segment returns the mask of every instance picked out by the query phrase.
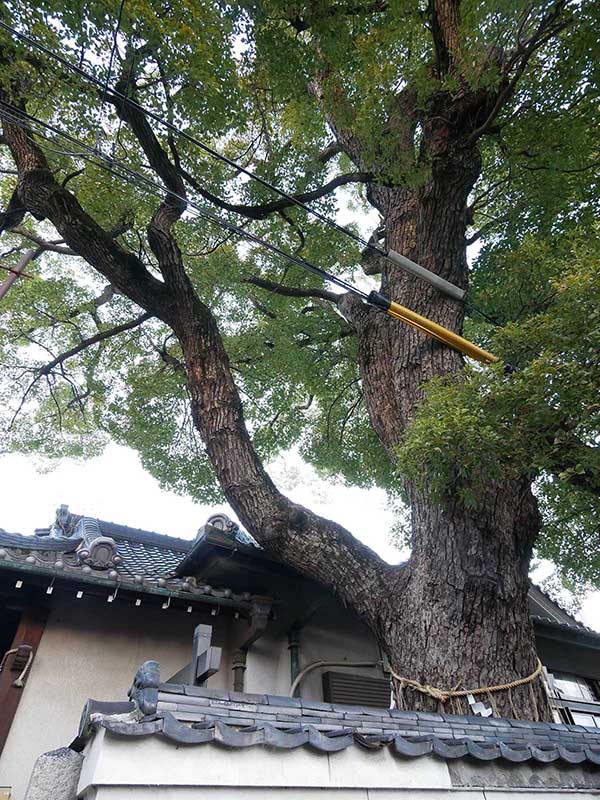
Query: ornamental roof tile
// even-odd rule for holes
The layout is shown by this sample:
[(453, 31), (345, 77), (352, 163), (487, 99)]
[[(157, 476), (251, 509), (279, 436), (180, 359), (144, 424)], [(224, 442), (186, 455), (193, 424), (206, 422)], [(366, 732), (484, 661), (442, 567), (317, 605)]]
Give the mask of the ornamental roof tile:
[(181, 593), (211, 602), (208, 598), (231, 603), (244, 607), (252, 600), (249, 593), (235, 593), (229, 589), (205, 585), (186, 575), (176, 576), (174, 571), (192, 547), (193, 541), (84, 516), (71, 514), (64, 505), (58, 512), (63, 516), (51, 527), (37, 529), (34, 535), (13, 534), (0, 529), (0, 568), (17, 569), (25, 565), (29, 571), (46, 575), (53, 573), (67, 580), (95, 580), (134, 585), (137, 591), (161, 591)]
[(67, 552), (74, 552), (83, 540), (80, 538), (44, 538), (13, 533), (0, 529), (0, 547), (19, 548), (30, 550), (46, 551)]
[(114, 708), (92, 700), (87, 702), (80, 730), (81, 743), (90, 736), (94, 728), (102, 727), (110, 734), (122, 737), (160, 736), (176, 744), (199, 745), (212, 742), (234, 749), (260, 745), (281, 749), (290, 749), (306, 746), (322, 753), (331, 753), (357, 745), (372, 750), (391, 747), (396, 756), (414, 758), (432, 754), (443, 759), (470, 758), (481, 761), (499, 760), (514, 763), (528, 762), (542, 764), (559, 761), (569, 764), (586, 763), (594, 768), (600, 767), (600, 730), (574, 725), (448, 714), (434, 715), (420, 712), (366, 708), (336, 704), (321, 704), (320, 715), (315, 717), (314, 701), (271, 695), (247, 695), (163, 683), (158, 686), (153, 712), (141, 718), (132, 713), (128, 720), (122, 713), (135, 710), (134, 704), (115, 704)]

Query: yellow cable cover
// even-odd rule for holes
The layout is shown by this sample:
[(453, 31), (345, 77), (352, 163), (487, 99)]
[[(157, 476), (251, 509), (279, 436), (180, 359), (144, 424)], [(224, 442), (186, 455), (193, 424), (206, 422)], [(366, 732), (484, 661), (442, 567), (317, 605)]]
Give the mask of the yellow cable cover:
[(427, 335), (457, 350), (465, 355), (485, 364), (495, 363), (499, 361), (497, 357), (442, 326), (391, 300), (388, 312), (391, 316), (409, 325)]

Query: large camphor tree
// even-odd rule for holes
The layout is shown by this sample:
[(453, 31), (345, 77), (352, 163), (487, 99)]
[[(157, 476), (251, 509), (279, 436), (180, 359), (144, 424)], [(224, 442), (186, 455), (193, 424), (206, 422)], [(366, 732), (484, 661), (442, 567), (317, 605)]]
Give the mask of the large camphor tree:
[[(2, 396), (7, 448), (53, 455), (94, 453), (108, 437), (133, 447), (163, 484), (204, 499), (224, 495), (248, 531), (273, 555), (331, 589), (374, 633), (398, 675), (442, 688), (496, 685), (530, 674), (537, 665), (527, 609), (528, 572), (534, 546), (556, 563), (562, 576), (580, 584), (598, 580), (597, 516), (600, 479), (598, 448), (599, 307), (598, 238), (598, 3), (583, 1), (398, 0), (286, 1), (136, 0), (10, 2), (0, 9), (0, 19), (108, 83), (107, 92), (5, 31), (0, 32), (0, 83), (3, 267), (26, 267), (1, 304)], [(273, 483), (263, 463), (294, 445), (322, 472), (361, 486), (379, 485), (410, 508), (408, 562), (391, 567), (341, 526), (290, 501)], [(459, 354), (277, 257), (202, 220), (185, 201), (203, 204), (251, 233), (387, 296), (492, 350), (518, 371), (468, 364)], [(113, 95), (112, 87), (332, 218), (339, 202), (350, 197), (357, 218), (371, 210), (373, 243), (392, 248), (469, 292), (469, 304), (452, 300), (233, 169)], [(529, 717), (549, 714), (540, 682), (494, 696), (499, 713)], [(438, 708), (437, 700), (407, 688), (404, 700), (412, 708)], [(112, 173), (103, 162), (44, 123), (115, 159)], [(158, 191), (121, 170), (124, 163), (169, 191)], [(466, 249), (477, 242), (471, 268)]]

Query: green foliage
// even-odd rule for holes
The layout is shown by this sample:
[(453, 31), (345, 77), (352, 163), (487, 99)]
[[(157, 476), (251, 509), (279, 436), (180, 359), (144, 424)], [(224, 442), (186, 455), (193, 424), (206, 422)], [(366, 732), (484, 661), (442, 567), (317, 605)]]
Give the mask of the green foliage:
[(600, 502), (588, 489), (600, 485), (600, 468), (598, 387), (600, 383), (600, 274), (598, 270), (600, 238), (579, 235), (553, 244), (528, 238), (520, 248), (486, 260), (490, 275), (484, 290), (489, 307), (514, 320), (491, 332), (490, 347), (518, 370), (506, 375), (501, 365), (490, 369), (468, 368), (459, 377), (431, 380), (425, 388), (425, 398), (398, 454), (403, 474), (429, 487), (443, 503), (449, 496), (458, 497), (466, 506), (478, 508), (481, 482), (498, 482), (523, 475), (538, 478), (537, 491), (542, 503), (543, 532), (538, 544), (538, 554), (558, 564), (564, 578), (573, 586), (591, 582), (600, 586), (599, 538)]
[[(472, 195), (473, 234), (482, 245), (471, 274), (471, 299), (502, 326), (495, 330), (471, 315), (465, 333), (520, 368), (514, 375), (469, 367), (459, 379), (432, 381), (398, 458), (405, 476), (426, 483), (441, 500), (452, 493), (476, 508), (481, 482), (525, 474), (535, 478), (545, 520), (538, 553), (558, 563), (566, 580), (598, 583), (598, 508), (584, 484), (591, 475), (598, 479), (598, 243), (593, 223), (598, 211), (598, 31), (600, 4), (587, 1), (574, 4), (573, 23), (533, 56), (505, 110), (481, 144), (482, 175)], [(350, 124), (361, 143), (365, 165), (379, 181), (416, 189), (432, 176), (420, 130), (404, 114), (402, 100), (408, 85), (420, 111), (429, 110), (442, 97), (499, 86), (501, 60), (492, 56), (503, 47), (508, 58), (526, 13), (522, 34), (530, 35), (549, 4), (546, 0), (462, 0), (458, 67), (439, 76), (426, 4), (397, 0), (385, 3), (330, 2), (275, 0), (126, 0), (111, 84), (124, 69), (127, 87), (144, 105), (291, 193), (317, 188), (334, 175), (357, 168), (344, 154), (325, 161), (318, 154), (333, 138), (312, 80), (318, 75), (324, 101), (339, 125)], [(17, 281), (3, 302), (0, 347), (3, 449), (82, 457), (96, 452), (110, 438), (137, 449), (146, 467), (166, 486), (206, 500), (219, 494), (203, 448), (191, 424), (185, 385), (176, 361), (182, 356), (170, 331), (154, 320), (88, 347), (43, 376), (39, 371), (59, 355), (141, 313), (118, 294), (103, 302), (105, 286), (80, 259), (46, 252), (26, 267), (34, 279)], [(176, 226), (177, 239), (196, 290), (217, 316), (259, 454), (267, 460), (295, 445), (320, 472), (359, 486), (381, 485), (397, 500), (402, 484), (368, 421), (357, 366), (356, 342), (340, 313), (326, 300), (278, 296), (244, 281), (250, 276), (301, 289), (326, 289), (318, 279), (220, 231), (188, 211)], [(1, 85), (28, 78), (28, 111), (156, 180), (131, 132), (96, 88), (0, 32)], [(105, 79), (120, 0), (6, 0), (0, 14), (72, 62)], [(157, 196), (83, 160), (58, 136), (42, 142), (57, 179), (67, 179), (82, 205), (108, 230), (125, 221), (119, 241), (156, 270), (146, 231), (157, 204)], [(248, 224), (249, 231), (372, 289), (375, 284), (359, 271), (359, 248), (294, 207)], [(204, 188), (230, 202), (256, 204), (274, 200), (267, 188), (239, 176), (178, 136), (170, 140), (157, 125), (158, 140)], [(13, 267), (30, 243), (10, 233), (2, 237), (2, 264)], [(347, 190), (357, 219), (368, 210), (364, 188)], [(0, 173), (0, 202), (6, 208), (16, 180), (10, 172)], [(338, 212), (339, 194), (312, 202), (313, 207), (332, 217)], [(23, 226), (50, 240), (57, 236), (47, 222), (24, 221)], [(4, 146), (0, 148), (0, 169), (13, 169)], [(242, 218), (221, 212), (238, 225)]]

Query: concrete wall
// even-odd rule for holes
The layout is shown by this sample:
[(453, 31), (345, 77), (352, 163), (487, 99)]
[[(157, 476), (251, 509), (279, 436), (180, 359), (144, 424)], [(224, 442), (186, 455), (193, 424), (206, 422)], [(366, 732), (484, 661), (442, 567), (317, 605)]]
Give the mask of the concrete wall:
[[(369, 786), (369, 791), (402, 787), (409, 789), (450, 788), (451, 784), (448, 768), (444, 761), (427, 756), (408, 760), (395, 757), (389, 748), (368, 751), (357, 746), (335, 753), (316, 753), (305, 747), (282, 751), (258, 746), (232, 750), (213, 744), (179, 747), (158, 737), (135, 739), (111, 737), (102, 729), (97, 732), (84, 752), (85, 756), (79, 784), (79, 793), (96, 789), (98, 798), (110, 797), (104, 790), (116, 786), (121, 792), (111, 797), (129, 798), (129, 791), (135, 788), (137, 792), (133, 797), (154, 798), (177, 797), (211, 797), (215, 787), (231, 787), (227, 796), (244, 797), (244, 791), (251, 787), (261, 787), (266, 798), (274, 788), (287, 788), (290, 800), (304, 796), (305, 789), (363, 789)], [(301, 791), (290, 792), (292, 786)]]
[[(305, 747), (277, 751), (260, 745), (234, 750), (213, 744), (181, 747), (157, 737), (136, 739), (111, 736), (101, 729), (97, 731), (87, 747), (79, 784), (80, 800), (248, 800), (416, 800), (447, 800), (451, 796), (467, 800), (519, 800), (591, 800), (598, 797), (599, 771), (564, 765), (529, 765), (523, 773), (521, 765), (504, 765), (493, 762), (479, 762), (474, 766), (461, 759), (451, 762), (432, 756), (406, 759), (396, 756), (390, 748), (368, 749), (355, 745), (335, 753), (316, 753)], [(465, 768), (456, 772), (456, 764)]]
[[(125, 700), (135, 672), (143, 661), (153, 658), (161, 663), (161, 676), (166, 679), (190, 661), (193, 629), (200, 623), (215, 624), (215, 618), (207, 614), (187, 613), (175, 609), (161, 610), (160, 605), (144, 603), (139, 608), (117, 600), (110, 604), (85, 595), (80, 601), (71, 596), (57, 597), (46, 626), (7, 741), (0, 760), (0, 786), (13, 786), (12, 800), (22, 799), (35, 760), (41, 753), (67, 745), (76, 735), (80, 716), (85, 702), (90, 697), (99, 700)], [(231, 676), (226, 658), (223, 670), (208, 681), (211, 688), (225, 688)], [(215, 644), (227, 645), (229, 627), (223, 619), (215, 628)]]

